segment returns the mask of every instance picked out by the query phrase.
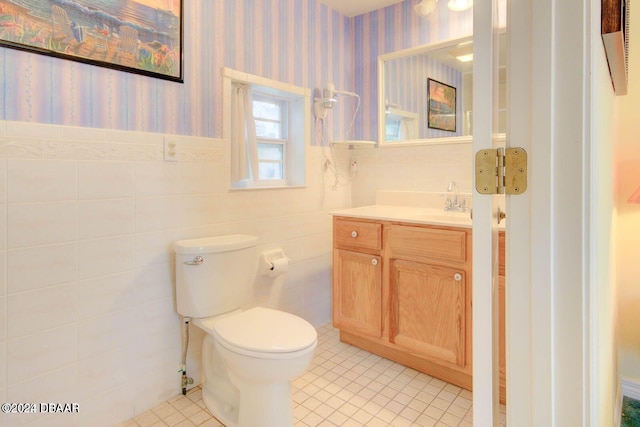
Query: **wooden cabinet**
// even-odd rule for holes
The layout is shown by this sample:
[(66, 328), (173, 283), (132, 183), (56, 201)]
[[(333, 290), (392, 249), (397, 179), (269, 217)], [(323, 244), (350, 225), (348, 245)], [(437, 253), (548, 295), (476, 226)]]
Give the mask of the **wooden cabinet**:
[(341, 340), (467, 389), (472, 387), (471, 366), (472, 343), (471, 338), (471, 229), (427, 226), (340, 217), (334, 217), (333, 324), (340, 329)]
[(466, 300), (467, 288), (464, 271), (457, 269), (399, 259), (391, 261), (390, 272), (390, 341), (410, 352), (423, 355), (439, 362), (464, 368), (466, 364)]
[(335, 327), (375, 337), (380, 337), (382, 329), (381, 310), (382, 280), (380, 256), (337, 249), (334, 253), (334, 287), (333, 322)]
[(379, 338), (382, 333), (382, 260), (380, 254), (382, 247), (382, 225), (378, 223), (336, 218), (334, 222), (334, 246), (333, 263), (334, 267), (333, 282), (333, 322), (335, 327), (355, 333)]
[(416, 368), (431, 375), (466, 388), (471, 388), (472, 359), (471, 252), (471, 230), (467, 228), (458, 228), (391, 223), (384, 225), (384, 254), (383, 261), (387, 267), (389, 326), (388, 340), (400, 351), (405, 351), (421, 361)]
[(500, 401), (505, 404), (506, 401), (506, 345), (505, 302), (506, 302), (505, 295), (505, 234), (502, 230), (499, 234), (499, 278), (498, 287), (499, 309), (499, 389)]
[[(333, 292), (333, 323), (340, 331), (341, 340), (469, 390), (472, 386), (472, 268), (471, 264), (472, 240), (470, 228), (431, 226), (341, 217), (334, 217)], [(499, 234), (500, 265), (499, 277), (500, 401), (505, 401), (505, 340), (504, 231)]]

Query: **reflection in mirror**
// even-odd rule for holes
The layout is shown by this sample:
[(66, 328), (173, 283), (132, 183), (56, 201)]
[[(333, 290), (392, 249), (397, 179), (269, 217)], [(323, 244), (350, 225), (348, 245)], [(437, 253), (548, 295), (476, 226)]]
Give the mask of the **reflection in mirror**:
[[(473, 103), (473, 42), (472, 35), (464, 38), (404, 50), (381, 55), (378, 60), (379, 72), (379, 131), (380, 145), (399, 145), (405, 143), (436, 143), (469, 142), (472, 133)], [(504, 64), (500, 64), (500, 131), (505, 133), (505, 87), (506, 73)], [(446, 88), (450, 97), (446, 103), (433, 93), (433, 80), (438, 88)], [(505, 36), (501, 33), (500, 48), (502, 53), (505, 46)], [(432, 79), (432, 91), (430, 94), (428, 86), (428, 79)], [(448, 126), (441, 126), (444, 121)]]

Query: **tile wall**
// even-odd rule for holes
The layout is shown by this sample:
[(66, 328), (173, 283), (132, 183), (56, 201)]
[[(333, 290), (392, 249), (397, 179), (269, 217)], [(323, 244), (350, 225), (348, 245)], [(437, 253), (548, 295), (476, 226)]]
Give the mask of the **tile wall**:
[[(0, 48), (0, 62), (14, 65), (0, 69), (4, 102), (0, 106), (0, 137), (0, 400), (18, 402), (79, 402), (82, 412), (76, 418), (35, 415), (0, 416), (0, 425), (109, 426), (132, 417), (178, 394), (181, 329), (174, 307), (171, 243), (177, 239), (234, 233), (253, 233), (260, 237), (260, 249), (282, 246), (292, 261), (288, 274), (273, 281), (257, 278), (254, 302), (299, 314), (317, 326), (330, 319), (331, 209), (374, 203), (376, 189), (443, 191), (451, 178), (459, 182), (461, 191), (468, 191), (471, 155), (469, 146), (441, 146), (367, 150), (335, 150), (336, 161), (345, 172), (352, 157), (359, 162), (359, 176), (347, 181), (327, 166), (324, 150), (313, 140), (307, 156), (307, 188), (299, 189), (228, 192), (229, 154), (222, 136), (220, 82), (210, 72), (224, 66), (315, 89), (332, 80), (339, 89), (358, 91), (364, 100), (356, 125), (356, 136), (376, 140), (376, 83), (372, 69), (377, 54), (470, 32), (468, 15), (453, 16), (440, 22), (416, 21), (408, 4), (351, 20), (313, 0), (259, 0), (253, 5), (266, 13), (258, 14), (234, 1), (214, 2), (195, 0), (185, 10), (185, 19), (191, 23), (185, 34), (185, 85), (169, 83), (69, 61)], [(242, 39), (235, 33), (245, 26), (225, 23), (230, 14), (275, 34), (275, 43), (263, 42), (259, 30)], [(188, 373), (198, 381), (201, 334), (193, 327)], [(328, 121), (328, 136), (340, 136), (351, 118), (347, 111), (336, 110)], [(163, 162), (163, 140), (168, 132), (178, 143), (179, 162)], [(368, 49), (353, 57), (363, 40), (385, 49)], [(392, 37), (391, 28), (410, 28), (406, 34)], [(212, 48), (201, 52), (203, 40)], [(302, 39), (295, 47), (286, 40)], [(400, 25), (406, 17), (412, 25)]]
[[(350, 206), (351, 188), (345, 184), (333, 189), (333, 176), (323, 167), (325, 159), (322, 147), (308, 147), (306, 188), (229, 192), (229, 153), (225, 141), (217, 139), (0, 121), (0, 400), (15, 402), (79, 402), (81, 411), (78, 417), (48, 417), (42, 414), (13, 414), (0, 416), (0, 425), (110, 426), (131, 418), (179, 393), (179, 366), (181, 351), (181, 323), (174, 310), (174, 269), (171, 246), (174, 240), (235, 233), (259, 235), (259, 251), (281, 246), (292, 260), (288, 274), (275, 279), (257, 277), (254, 303), (290, 311), (319, 326), (330, 319), (331, 218), (328, 211)], [(188, 372), (198, 383), (201, 334), (192, 327)], [(163, 139), (168, 136), (177, 142), (178, 162), (163, 162)]]
[(471, 143), (457, 144), (430, 145), (354, 150), (351, 157), (358, 162), (358, 175), (352, 180), (352, 206), (361, 206), (375, 204), (376, 190), (414, 191), (445, 192), (450, 181), (455, 181), (459, 187), (459, 192), (471, 193), (473, 180), (472, 173), (473, 156)]

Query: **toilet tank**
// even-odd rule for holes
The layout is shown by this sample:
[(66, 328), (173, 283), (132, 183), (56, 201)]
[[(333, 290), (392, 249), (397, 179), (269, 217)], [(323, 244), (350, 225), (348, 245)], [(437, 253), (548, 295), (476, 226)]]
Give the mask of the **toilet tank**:
[(207, 317), (231, 311), (251, 302), (253, 283), (257, 268), (256, 245), (258, 238), (254, 236), (237, 234), (231, 235), (175, 241), (174, 245), (176, 268), (176, 289), (177, 313), (189, 317)]

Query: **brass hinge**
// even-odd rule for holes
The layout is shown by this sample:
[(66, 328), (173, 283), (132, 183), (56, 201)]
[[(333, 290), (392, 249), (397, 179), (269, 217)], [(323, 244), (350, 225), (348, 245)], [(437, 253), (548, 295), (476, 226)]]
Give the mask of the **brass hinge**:
[(527, 153), (523, 148), (504, 148), (480, 150), (476, 153), (475, 164), (476, 188), (479, 193), (484, 194), (505, 194), (516, 195), (523, 194), (527, 188)]

